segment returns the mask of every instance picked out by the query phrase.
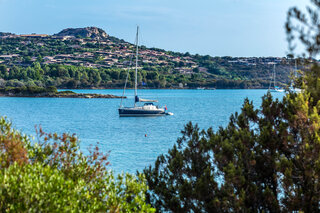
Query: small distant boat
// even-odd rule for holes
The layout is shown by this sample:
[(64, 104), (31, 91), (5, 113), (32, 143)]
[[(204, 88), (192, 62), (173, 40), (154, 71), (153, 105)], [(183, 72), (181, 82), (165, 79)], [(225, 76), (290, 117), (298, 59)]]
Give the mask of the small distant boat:
[[(286, 91), (282, 88), (278, 86), (276, 86), (276, 73), (275, 66), (274, 64), (273, 73), (273, 74), (270, 81), (269, 88), (268, 90), (271, 92), (283, 92)], [(272, 84), (273, 82), (273, 86), (272, 88)]]
[[(159, 102), (156, 100), (151, 100), (139, 98), (137, 92), (137, 82), (138, 62), (138, 39), (139, 27), (137, 27), (136, 40), (136, 49), (135, 70), (135, 79), (134, 96), (135, 94), (134, 102), (134, 106), (132, 107), (123, 107), (122, 104), (123, 99), (121, 99), (121, 101), (119, 109), (118, 109), (120, 118), (121, 117), (141, 117), (156, 116), (173, 115), (173, 113), (169, 112), (167, 112), (167, 107), (162, 108), (158, 106), (153, 104), (155, 102)], [(129, 73), (129, 69), (128, 67), (128, 72), (123, 92), (123, 98), (125, 91), (128, 77)], [(143, 102), (145, 102), (143, 106), (138, 106), (137, 104)]]
[(297, 93), (300, 93), (302, 90), (300, 88), (290, 87), (290, 89), (289, 87), (290, 91)]
[(198, 87), (195, 89), (200, 90), (214, 90), (217, 88), (205, 87)]

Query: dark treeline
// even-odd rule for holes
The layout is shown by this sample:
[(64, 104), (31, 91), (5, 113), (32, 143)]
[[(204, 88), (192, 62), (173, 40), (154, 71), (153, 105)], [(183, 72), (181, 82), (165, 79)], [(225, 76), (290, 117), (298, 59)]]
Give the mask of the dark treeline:
[[(16, 66), (8, 67), (5, 65), (0, 65), (0, 87), (11, 86), (11, 87), (28, 86), (38, 86), (43, 87), (54, 86), (58, 88), (91, 88), (95, 87), (106, 88), (122, 88), (127, 75), (127, 70), (116, 68), (91, 68), (79, 66), (51, 64), (53, 65), (42, 65), (38, 62), (34, 62), (31, 66), (26, 67)], [(178, 88), (179, 84), (186, 88), (208, 87), (213, 88), (237, 88), (241, 89), (250, 88), (267, 88), (270, 82), (263, 80), (247, 80), (217, 79), (206, 79), (202, 77), (200, 73), (190, 75), (174, 74), (160, 74), (164, 73), (161, 69), (151, 68), (148, 67), (138, 72), (138, 82), (140, 87), (149, 88)], [(134, 71), (130, 69), (128, 79), (128, 86), (133, 87)]]
[[(53, 86), (45, 87), (47, 88), (35, 86), (28, 87), (24, 86), (22, 87), (10, 87), (0, 88), (0, 93), (2, 94), (6, 94), (10, 93), (15, 94), (31, 94), (29, 95), (36, 94), (47, 93), (47, 94), (51, 93), (52, 94), (58, 93), (57, 88)], [(69, 92), (74, 93), (71, 91), (66, 91), (64, 92)]]

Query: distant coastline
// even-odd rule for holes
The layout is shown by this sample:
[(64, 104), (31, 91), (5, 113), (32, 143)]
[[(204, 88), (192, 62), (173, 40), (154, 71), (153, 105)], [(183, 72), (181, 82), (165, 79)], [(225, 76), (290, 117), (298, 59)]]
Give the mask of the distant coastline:
[[(0, 97), (18, 97), (41, 98), (79, 98), (92, 99), (90, 98), (99, 99), (119, 99), (123, 96), (119, 96), (110, 94), (84, 93), (78, 93), (71, 90), (103, 90), (124, 89), (122, 88), (109, 88), (101, 87), (79, 88), (60, 88), (58, 89), (52, 86), (47, 88), (34, 86), (32, 87), (10, 87), (0, 88)], [(171, 88), (150, 88), (144, 87), (142, 88), (138, 88), (143, 90), (148, 89), (152, 90), (156, 89), (165, 90), (216, 90), (216, 88), (175, 88), (177, 87)], [(219, 90), (228, 89), (230, 90), (237, 89), (246, 90), (242, 88), (217, 88)], [(252, 89), (267, 89), (265, 88), (249, 88)], [(126, 88), (129, 89), (135, 89), (133, 88)], [(125, 95), (123, 98), (127, 98)]]
[[(40, 98), (84, 98), (89, 99), (93, 98), (106, 99), (112, 99), (116, 98), (118, 99), (122, 97), (109, 94), (87, 94), (83, 93), (67, 94), (21, 94), (7, 93), (9, 94), (0, 93), (0, 97), (21, 97)], [(124, 98), (126, 98), (125, 96)]]
[[(10, 33), (0, 33), (0, 42), (1, 46), (0, 53), (0, 87), (36, 86), (47, 87), (52, 85), (58, 88), (92, 89), (96, 88), (107, 89), (122, 89), (129, 71), (127, 86), (132, 88), (134, 75), (130, 62), (134, 51), (134, 45), (121, 39), (109, 35), (100, 28), (92, 27), (81, 28), (65, 29), (55, 35), (37, 34), (29, 34), (17, 35)], [(174, 52), (156, 48), (149, 48), (140, 45), (139, 50), (138, 67), (139, 71), (138, 78), (138, 86), (150, 89), (192, 89), (201, 88), (232, 89), (249, 89), (268, 88), (270, 82), (271, 74), (274, 65), (276, 66), (278, 85), (284, 87), (290, 82), (290, 72), (294, 69), (296, 60), (293, 56), (275, 57), (233, 57), (229, 56), (215, 57), (207, 55), (203, 56), (196, 54)], [(297, 68), (302, 69), (301, 63), (297, 62)]]
[[(160, 88), (148, 87), (144, 87), (140, 88), (139, 86), (139, 90), (217, 90), (230, 89), (241, 90), (260, 89), (268, 89), (268, 87), (261, 87), (243, 88), (238, 87), (222, 88), (217, 88), (211, 87), (200, 89), (197, 87), (181, 87), (183, 88), (177, 87)], [(58, 88), (58, 90), (110, 90), (123, 89), (123, 87), (93, 87), (75, 88), (67, 88), (61, 87), (63, 88)], [(133, 90), (134, 88), (132, 87), (131, 88), (127, 88), (125, 89)]]
[[(9, 87), (5, 88), (0, 88), (0, 97), (23, 97), (44, 98), (95, 98), (106, 99), (121, 98), (123, 97), (110, 94), (93, 94), (81, 93), (77, 93), (70, 91), (59, 91), (54, 87), (42, 88), (44, 87)], [(126, 98), (125, 95), (123, 98)]]

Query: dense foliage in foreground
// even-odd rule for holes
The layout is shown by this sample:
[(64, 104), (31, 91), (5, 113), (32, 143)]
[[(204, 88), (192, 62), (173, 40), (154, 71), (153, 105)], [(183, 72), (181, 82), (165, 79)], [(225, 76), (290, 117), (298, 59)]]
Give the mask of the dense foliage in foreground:
[(182, 132), (183, 136), (178, 140), (176, 145), (165, 155), (158, 157), (155, 165), (144, 170), (150, 190), (148, 197), (149, 202), (160, 211), (186, 212), (190, 211), (199, 212), (225, 212), (236, 211), (253, 212), (257, 211), (272, 212), (289, 212), (293, 211), (316, 212), (320, 210), (320, 186), (319, 182), (320, 172), (320, 120), (319, 111), (320, 101), (312, 99), (307, 90), (300, 94), (289, 94), (281, 101), (272, 99), (270, 93), (264, 97), (261, 109), (254, 109), (253, 104), (246, 100), (240, 112), (231, 116), (229, 124), (226, 128), (220, 128), (216, 133), (211, 129), (200, 131), (197, 125), (187, 124)]
[(65, 134), (59, 136), (56, 134), (45, 134), (40, 127), (38, 134), (38, 141), (31, 143), (28, 137), (13, 129), (8, 121), (4, 118), (0, 118), (0, 208), (1, 212), (93, 212), (101, 211), (116, 212), (154, 212), (154, 209), (145, 203), (145, 192), (147, 188), (143, 175), (136, 176), (128, 174), (123, 174), (116, 177), (111, 172), (107, 170), (108, 160), (106, 155), (100, 152), (98, 148), (91, 150), (89, 155), (82, 154), (79, 150), (79, 143), (76, 137)]
[[(200, 131), (197, 125), (187, 124), (182, 132), (182, 136), (167, 154), (159, 156), (154, 165), (144, 170), (149, 188), (146, 199), (160, 212), (164, 211), (181, 212), (320, 212), (320, 67), (316, 62), (299, 81), (302, 85), (303, 90), (299, 93), (291, 92), (284, 96), (282, 100), (274, 100), (269, 92), (263, 98), (261, 108), (255, 109), (252, 103), (246, 98), (240, 112), (231, 116), (229, 124), (215, 132), (211, 128)], [(317, 10), (308, 9), (309, 18), (295, 8), (290, 10), (287, 24), (289, 39), (294, 40), (294, 33), (298, 33), (301, 40), (307, 47), (307, 51), (312, 57), (320, 53), (319, 42), (320, 32), (319, 21), (320, 0), (312, 0)], [(292, 25), (291, 18), (298, 22)]]

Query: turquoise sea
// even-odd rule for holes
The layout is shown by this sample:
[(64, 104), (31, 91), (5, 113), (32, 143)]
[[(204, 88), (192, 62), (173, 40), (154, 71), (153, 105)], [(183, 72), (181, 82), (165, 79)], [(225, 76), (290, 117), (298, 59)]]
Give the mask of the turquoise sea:
[[(35, 125), (41, 125), (44, 131), (61, 133), (65, 132), (74, 133), (81, 139), (81, 149), (86, 153), (89, 146), (98, 143), (102, 151), (110, 151), (110, 166), (116, 173), (125, 172), (133, 172), (140, 170), (153, 163), (158, 155), (167, 152), (174, 144), (185, 124), (190, 121), (199, 124), (200, 128), (207, 128), (212, 126), (215, 131), (220, 126), (226, 126), (229, 120), (230, 115), (241, 108), (244, 98), (248, 97), (258, 108), (261, 103), (261, 98), (268, 90), (139, 90), (139, 96), (145, 98), (155, 98), (159, 100), (159, 105), (166, 105), (169, 112), (174, 112), (173, 116), (142, 118), (137, 117), (129, 118), (119, 118), (117, 109), (120, 103), (120, 99), (80, 99), (58, 98), (14, 98), (0, 97), (0, 115), (9, 117), (15, 128), (31, 135), (35, 135)], [(122, 90), (72, 90), (79, 93), (94, 93), (122, 95)], [(133, 106), (133, 90), (126, 90), (128, 99), (123, 103), (127, 106)], [(274, 97), (281, 98), (284, 93), (273, 93)]]

